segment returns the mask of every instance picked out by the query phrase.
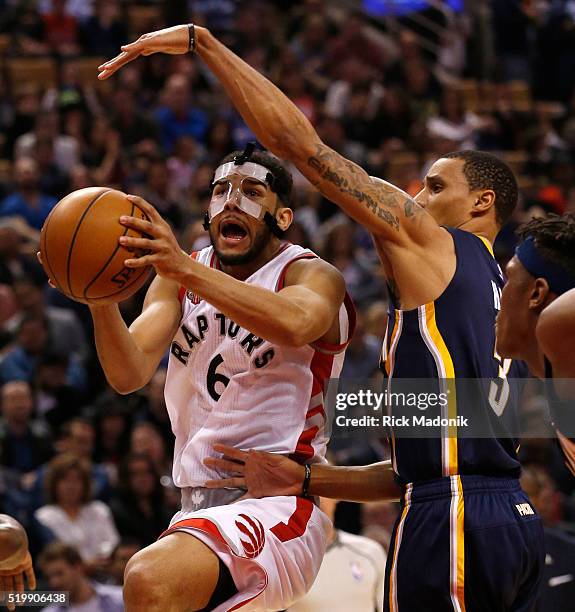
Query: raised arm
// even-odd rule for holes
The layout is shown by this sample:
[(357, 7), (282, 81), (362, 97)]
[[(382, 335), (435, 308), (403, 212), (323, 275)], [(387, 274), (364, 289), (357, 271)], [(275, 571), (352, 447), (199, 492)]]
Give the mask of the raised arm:
[[(437, 236), (444, 234), (435, 221), (404, 192), (390, 183), (369, 176), (364, 170), (323, 143), (311, 124), (300, 111), (278, 88), (223, 45), (205, 28), (195, 27), (196, 51), (219, 80), (239, 112), (262, 144), (277, 155), (292, 162), (325, 196), (343, 209), (346, 213), (373, 233), (393, 243), (405, 245), (412, 243), (434, 245)], [(143, 35), (137, 41), (123, 47), (120, 55), (101, 66), (99, 78), (106, 79), (122, 66), (139, 56), (160, 52), (176, 54), (188, 52), (190, 39), (188, 25), (183, 25)]]
[(149, 382), (170, 344), (176, 331), (181, 315), (177, 283), (156, 276), (148, 290), (141, 314), (128, 329), (117, 305), (90, 306), (94, 327), (96, 346), (99, 359), (109, 384), (119, 393), (126, 394), (139, 389)]

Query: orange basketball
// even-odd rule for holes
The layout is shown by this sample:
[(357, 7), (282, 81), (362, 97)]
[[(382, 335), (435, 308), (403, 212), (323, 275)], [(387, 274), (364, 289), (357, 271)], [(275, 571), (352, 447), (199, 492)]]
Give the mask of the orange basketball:
[(117, 303), (133, 295), (147, 280), (152, 267), (140, 268), (126, 268), (123, 260), (145, 254), (141, 252), (136, 253), (120, 245), (118, 239), (121, 235), (140, 236), (138, 232), (121, 225), (118, 220), (122, 214), (147, 219), (145, 213), (126, 198), (126, 194), (116, 190), (99, 187), (92, 187), (75, 191), (62, 199), (48, 215), (41, 232), (40, 248), (43, 266), (52, 283), (71, 299), (85, 303), (98, 304)]

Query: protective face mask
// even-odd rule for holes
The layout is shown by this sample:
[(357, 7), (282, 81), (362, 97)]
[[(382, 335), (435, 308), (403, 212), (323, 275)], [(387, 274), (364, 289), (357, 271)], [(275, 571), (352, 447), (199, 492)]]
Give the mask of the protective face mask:
[[(253, 182), (256, 181), (268, 188), (269, 170), (265, 167), (250, 161), (240, 165), (230, 162), (218, 167), (215, 173), (214, 183), (224, 187), (218, 194), (213, 195), (208, 208), (209, 221), (222, 212), (227, 202), (234, 198), (238, 208), (254, 218), (260, 220), (264, 217), (266, 210), (263, 206), (248, 195)], [(234, 188), (230, 178), (233, 174), (242, 176), (239, 186)]]

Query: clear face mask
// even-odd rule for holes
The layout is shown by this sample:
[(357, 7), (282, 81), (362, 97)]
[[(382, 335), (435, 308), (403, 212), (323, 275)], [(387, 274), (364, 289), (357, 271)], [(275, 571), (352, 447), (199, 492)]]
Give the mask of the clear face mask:
[[(267, 190), (269, 186), (269, 179), (270, 171), (265, 167), (250, 161), (240, 165), (229, 162), (221, 166), (216, 170), (214, 178), (214, 188), (215, 192), (212, 196), (208, 209), (209, 221), (225, 210), (225, 205), (233, 199), (238, 208), (255, 219), (262, 220), (266, 212), (266, 208), (256, 200), (259, 196), (253, 193), (259, 185)], [(239, 183), (235, 188), (231, 179), (233, 175), (238, 175), (242, 177)]]

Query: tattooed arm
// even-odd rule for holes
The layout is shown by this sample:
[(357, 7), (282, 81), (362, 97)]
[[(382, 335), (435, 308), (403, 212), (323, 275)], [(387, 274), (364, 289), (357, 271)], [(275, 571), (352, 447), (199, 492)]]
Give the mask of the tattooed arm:
[[(276, 86), (215, 39), (207, 29), (196, 26), (197, 53), (219, 80), (241, 115), (263, 145), (278, 156), (292, 162), (325, 196), (373, 234), (389, 281), (394, 281), (397, 291), (401, 290), (401, 304), (403, 308), (411, 308), (436, 298), (447, 285), (455, 268), (455, 258), (452, 239), (409, 195), (388, 182), (369, 176), (364, 170), (323, 143), (306, 117)], [(100, 67), (99, 79), (106, 79), (122, 66), (139, 56), (160, 52), (176, 54), (188, 52), (189, 35), (187, 26), (177, 26), (145, 35), (133, 43), (122, 47), (122, 53)]]
[[(196, 27), (197, 52), (221, 83), (241, 115), (263, 145), (281, 158), (291, 161), (326, 197), (340, 206), (345, 212), (372, 232), (394, 242), (400, 242), (409, 236), (418, 241), (432, 241), (430, 234), (440, 231), (430, 215), (426, 214), (405, 192), (389, 183), (369, 176), (364, 170), (323, 143), (306, 117), (278, 88), (223, 45), (206, 28)], [(160, 52), (175, 54), (187, 52), (189, 43), (188, 27), (184, 25), (145, 34), (136, 41), (123, 47), (120, 55), (101, 66), (99, 78), (106, 79), (124, 65), (139, 56)]]

